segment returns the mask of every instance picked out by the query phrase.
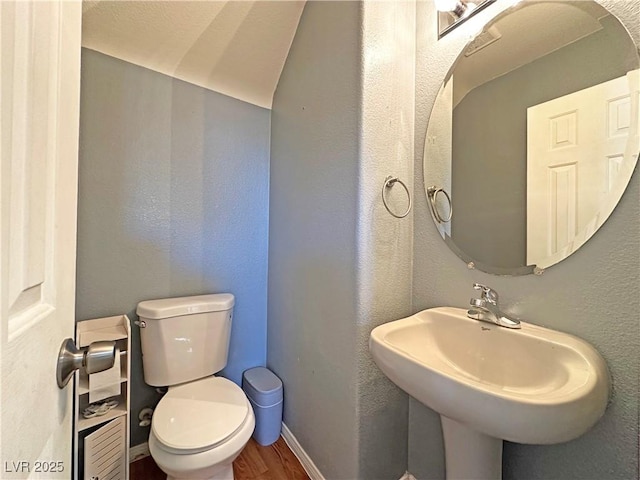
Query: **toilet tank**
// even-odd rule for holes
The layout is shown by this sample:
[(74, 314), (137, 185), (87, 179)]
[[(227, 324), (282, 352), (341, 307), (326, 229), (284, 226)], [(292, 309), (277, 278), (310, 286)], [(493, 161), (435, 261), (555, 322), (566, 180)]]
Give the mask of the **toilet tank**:
[(139, 303), (136, 312), (142, 322), (140, 331), (145, 383), (154, 386), (168, 386), (183, 383), (212, 375), (226, 367), (231, 329), (234, 295), (226, 293), (143, 301)]

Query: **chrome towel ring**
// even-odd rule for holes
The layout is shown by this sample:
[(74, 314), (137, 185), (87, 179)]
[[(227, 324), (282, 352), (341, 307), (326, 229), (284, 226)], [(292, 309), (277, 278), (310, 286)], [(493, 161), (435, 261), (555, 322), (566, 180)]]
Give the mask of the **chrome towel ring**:
[[(431, 186), (427, 188), (427, 194), (429, 199), (429, 203), (430, 209), (435, 221), (440, 224), (449, 222), (451, 220), (453, 211), (451, 199), (449, 195), (443, 188), (435, 186)], [(436, 200), (438, 193), (443, 193), (447, 200), (449, 208), (449, 212), (447, 217), (443, 218), (438, 211), (436, 204)]]
[[(410, 211), (412, 206), (412, 202), (410, 192), (406, 184), (398, 178), (391, 176), (387, 176), (384, 182), (382, 190), (382, 197), (383, 203), (388, 212), (393, 216), (397, 218), (403, 218), (407, 216)], [(399, 215), (393, 212), (387, 203), (385, 194), (386, 190), (391, 188), (396, 183), (400, 183), (403, 187), (407, 195), (408, 199), (408, 206), (406, 210), (403, 214)]]

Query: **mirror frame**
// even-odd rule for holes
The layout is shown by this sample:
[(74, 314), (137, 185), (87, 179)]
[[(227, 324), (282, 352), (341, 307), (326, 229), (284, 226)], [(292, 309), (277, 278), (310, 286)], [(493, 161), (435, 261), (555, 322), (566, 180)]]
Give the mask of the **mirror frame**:
[[(502, 276), (516, 276), (532, 274), (542, 275), (546, 269), (556, 265), (569, 257), (589, 241), (608, 220), (626, 192), (640, 161), (640, 151), (635, 156), (634, 165), (615, 205), (605, 219), (593, 233), (568, 255), (545, 268), (541, 268), (535, 265), (530, 265), (510, 267), (500, 267), (484, 263), (473, 258), (458, 247), (449, 235), (445, 233), (430, 206), (429, 210), (435, 227), (447, 246), (462, 260), (466, 263), (469, 269), (476, 269), (486, 273)], [(484, 32), (498, 20), (512, 13), (525, 7), (529, 2), (522, 2), (518, 1), (489, 17), (478, 32), (473, 35), (464, 45), (444, 77), (428, 118), (423, 154), (423, 177), (425, 196), (429, 204), (430, 198), (426, 191), (433, 186), (433, 182), (427, 178), (427, 150), (429, 146), (428, 133), (433, 114), (438, 104), (439, 99), (447, 81), (453, 76), (455, 70), (468, 47), (474, 42), (478, 35)], [(596, 0), (590, 0), (595, 4), (606, 10), (618, 23), (626, 33), (630, 42), (634, 45), (638, 63), (640, 69), (640, 46), (633, 37), (624, 23), (606, 6)], [(491, 4), (496, 0), (491, 0), (481, 6), (485, 7)], [(543, 0), (537, 0), (537, 3), (548, 3)], [(458, 25), (454, 24), (450, 26), (449, 30)], [(637, 127), (640, 135), (640, 123)], [(445, 34), (445, 30), (438, 38)], [(567, 2), (571, 0), (563, 0)]]

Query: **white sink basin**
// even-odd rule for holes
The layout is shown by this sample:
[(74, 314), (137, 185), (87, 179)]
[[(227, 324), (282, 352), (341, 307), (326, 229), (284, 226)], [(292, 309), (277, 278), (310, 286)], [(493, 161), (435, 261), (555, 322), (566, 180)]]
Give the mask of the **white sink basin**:
[(469, 319), (463, 309), (443, 307), (426, 310), (409, 317), (379, 326), (371, 332), (369, 347), (375, 362), (388, 378), (416, 399), (444, 416), (484, 435), (520, 443), (550, 444), (572, 440), (589, 430), (604, 413), (609, 395), (610, 380), (605, 361), (590, 344), (574, 336), (525, 323), (517, 330)]

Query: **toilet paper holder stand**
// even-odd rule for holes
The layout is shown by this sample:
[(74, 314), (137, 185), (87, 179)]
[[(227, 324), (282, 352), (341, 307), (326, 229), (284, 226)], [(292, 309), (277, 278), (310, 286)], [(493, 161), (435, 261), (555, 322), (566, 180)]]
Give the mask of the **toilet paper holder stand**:
[(57, 362), (56, 378), (58, 387), (61, 389), (65, 387), (76, 370), (83, 368), (87, 374), (97, 373), (112, 368), (115, 362), (116, 348), (116, 341), (98, 341), (91, 343), (88, 347), (79, 349), (71, 338), (67, 338), (63, 342), (60, 349)]

